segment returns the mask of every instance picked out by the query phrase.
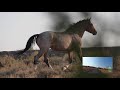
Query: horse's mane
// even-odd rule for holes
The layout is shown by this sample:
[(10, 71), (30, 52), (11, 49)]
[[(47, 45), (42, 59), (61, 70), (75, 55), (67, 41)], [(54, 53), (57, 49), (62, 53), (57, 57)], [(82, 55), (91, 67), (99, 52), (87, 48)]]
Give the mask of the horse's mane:
[[(85, 21), (88, 21), (90, 19), (85, 19), (80, 21), (79, 21), (76, 23), (71, 24), (65, 31), (67, 33), (75, 33), (78, 27), (79, 28), (81, 27), (84, 26)], [(77, 30), (77, 32), (78, 32), (78, 31)]]

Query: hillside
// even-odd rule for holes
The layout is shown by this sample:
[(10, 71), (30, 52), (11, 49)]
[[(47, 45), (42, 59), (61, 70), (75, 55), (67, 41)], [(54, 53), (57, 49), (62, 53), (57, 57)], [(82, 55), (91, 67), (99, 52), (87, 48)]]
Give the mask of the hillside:
[[(33, 62), (34, 57), (37, 53), (39, 51), (35, 50), (30, 50), (28, 51), (22, 55), (18, 56), (16, 53), (19, 51), (11, 51), (7, 52), (7, 51), (0, 52), (0, 78), (102, 78), (111, 77), (117, 78), (115, 77), (120, 77), (120, 72), (115, 70), (115, 71), (111, 73), (107, 73), (106, 74), (107, 70), (101, 69), (98, 70), (98, 73), (90, 73), (88, 72), (92, 72), (90, 68), (92, 68), (93, 67), (86, 68), (84, 65), (83, 70), (83, 72), (81, 69), (79, 60), (74, 60), (73, 64), (70, 67), (70, 68), (65, 71), (63, 71), (62, 67), (68, 63), (66, 57), (63, 55), (66, 54), (62, 52), (50, 51), (49, 53), (50, 59), (49, 57), (50, 63), (54, 69), (54, 71), (47, 67), (45, 63), (43, 61), (43, 57), (39, 59), (41, 63), (37, 65), (34, 65)], [(118, 56), (119, 58), (120, 50), (119, 52), (120, 47), (96, 47), (92, 48), (83, 48), (83, 56), (114, 56), (114, 61), (116, 57), (117, 55), (117, 60), (119, 60)], [(120, 65), (116, 66), (118, 68), (119, 66)], [(97, 71), (97, 69), (93, 69)], [(87, 73), (86, 71), (87, 69)]]

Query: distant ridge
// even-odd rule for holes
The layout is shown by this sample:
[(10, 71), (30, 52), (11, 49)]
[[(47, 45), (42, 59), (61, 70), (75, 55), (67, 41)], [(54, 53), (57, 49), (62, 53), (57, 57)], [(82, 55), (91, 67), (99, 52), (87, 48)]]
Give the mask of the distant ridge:
[[(84, 58), (86, 56), (116, 56), (120, 55), (120, 46), (116, 46), (114, 47), (83, 47), (82, 49)], [(9, 55), (13, 55), (20, 51), (21, 50), (16, 50), (18, 51), (0, 51), (0, 55), (7, 55), (5, 54)], [(58, 54), (63, 55), (64, 52), (62, 52), (50, 50), (49, 53), (49, 54), (53, 55), (54, 54), (60, 55)], [(28, 52), (28, 54), (32, 53), (36, 51), (40, 51), (38, 50), (29, 50), (25, 53), (27, 54)]]

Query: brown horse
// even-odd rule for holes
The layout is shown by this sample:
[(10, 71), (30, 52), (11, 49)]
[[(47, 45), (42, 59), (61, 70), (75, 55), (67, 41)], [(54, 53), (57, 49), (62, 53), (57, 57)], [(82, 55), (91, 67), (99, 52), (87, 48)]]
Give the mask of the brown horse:
[(85, 31), (87, 31), (93, 34), (94, 35), (98, 34), (97, 33), (97, 32), (94, 27), (93, 24), (92, 24), (90, 19), (85, 19), (83, 20), (78, 22), (72, 25), (67, 29), (65, 30), (67, 31), (61, 32), (56, 32), (48, 31), (38, 34), (36, 34), (30, 37), (27, 43), (26, 48), (22, 51), (19, 53), (21, 54), (28, 50), (31, 46), (34, 40), (36, 40), (36, 42), (40, 49), (39, 53), (34, 57), (34, 64), (38, 64), (39, 63), (38, 60), (40, 57), (44, 55), (44, 62), (48, 65), (46, 66), (51, 67), (50, 63), (49, 65), (49, 59), (48, 61), (47, 54), (50, 47), (53, 50), (60, 51), (64, 51), (68, 53), (69, 59), (69, 64), (73, 63), (72, 62), (72, 58), (71, 54), (74, 50), (78, 56), (82, 64), (82, 56), (81, 43), (81, 39)]

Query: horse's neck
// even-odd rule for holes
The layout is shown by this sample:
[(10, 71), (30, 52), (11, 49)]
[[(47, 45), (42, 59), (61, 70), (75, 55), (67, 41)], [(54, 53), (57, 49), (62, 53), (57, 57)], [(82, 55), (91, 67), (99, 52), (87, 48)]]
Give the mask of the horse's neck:
[(82, 38), (85, 31), (83, 31), (85, 30), (81, 31), (78, 33), (81, 38)]
[(86, 26), (86, 25), (81, 24), (78, 29), (78, 27), (76, 27), (72, 28), (65, 31), (64, 32), (64, 33), (68, 33), (77, 34), (82, 38), (84, 34)]
[[(82, 38), (84, 34), (85, 30), (82, 30), (76, 33), (77, 32), (65, 32), (67, 31), (63, 32), (59, 32), (62, 33), (66, 33), (73, 34), (77, 34)], [(57, 31), (57, 33), (58, 33), (58, 32)]]

